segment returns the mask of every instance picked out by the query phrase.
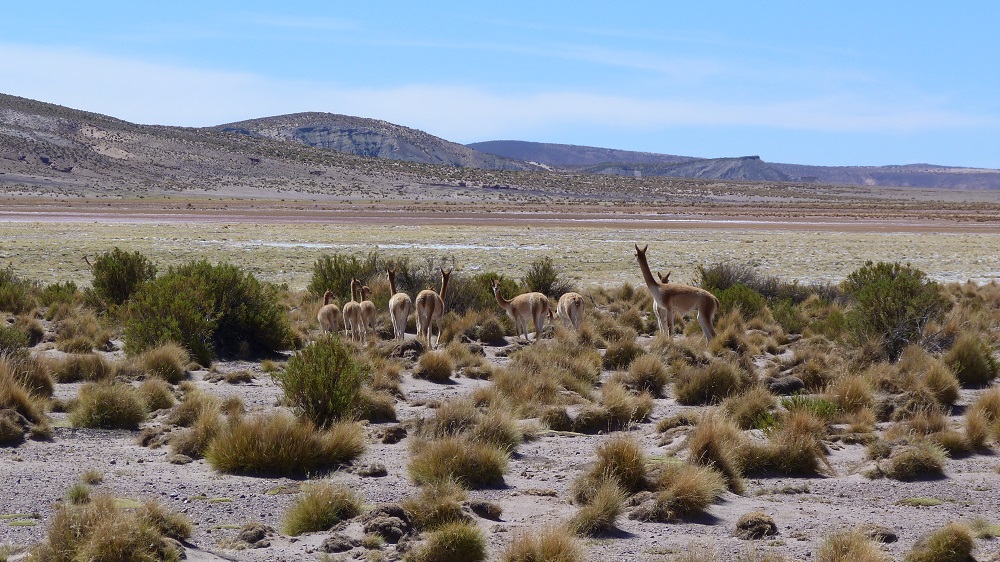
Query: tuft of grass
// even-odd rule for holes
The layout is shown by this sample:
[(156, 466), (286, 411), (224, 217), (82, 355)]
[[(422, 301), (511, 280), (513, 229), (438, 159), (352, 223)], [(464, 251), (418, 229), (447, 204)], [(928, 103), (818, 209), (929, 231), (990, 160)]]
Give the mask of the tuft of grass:
[(413, 372), (413, 377), (426, 379), (435, 382), (441, 383), (450, 381), (451, 377), (454, 372), (454, 363), (449, 355), (444, 351), (429, 351), (421, 355)]
[(341, 521), (355, 517), (361, 513), (362, 497), (345, 485), (326, 482), (315, 482), (303, 486), (300, 495), (286, 512), (283, 519), (283, 533), (292, 536), (297, 536), (307, 532), (325, 531)]
[(190, 357), (185, 349), (173, 342), (169, 342), (143, 352), (136, 357), (135, 365), (147, 374), (161, 379), (171, 384), (178, 384), (187, 377), (186, 365), (190, 362)]
[(112, 373), (111, 366), (103, 356), (86, 352), (85, 354), (72, 354), (59, 361), (53, 361), (52, 374), (58, 383), (69, 383), (81, 381), (99, 381), (110, 377)]
[(451, 436), (420, 443), (414, 442), (413, 451), (408, 466), (409, 473), (414, 482), (419, 485), (448, 479), (452, 479), (465, 486), (478, 487), (502, 484), (503, 476), (507, 469), (508, 453), (495, 445), (470, 441), (461, 437)]
[[(597, 459), (589, 474), (591, 480), (596, 481), (606, 477), (611, 478), (624, 491), (631, 494), (639, 491), (647, 486), (646, 456), (639, 442), (629, 434), (617, 434), (599, 445), (596, 450)], [(586, 497), (586, 494), (577, 494), (578, 498)]]
[(197, 418), (189, 429), (173, 436), (170, 440), (170, 446), (173, 453), (185, 455), (194, 458), (200, 458), (204, 456), (209, 444), (214, 437), (219, 434), (223, 426), (222, 414), (216, 402), (212, 402), (201, 410)]
[(744, 455), (748, 446), (747, 440), (739, 428), (730, 420), (723, 416), (709, 414), (702, 417), (689, 436), (688, 443), (691, 462), (716, 469), (726, 478), (729, 489), (735, 493), (741, 493), (743, 489), (742, 475), (743, 476)]
[(656, 491), (651, 505), (641, 507), (632, 517), (649, 521), (668, 521), (702, 514), (709, 506), (720, 498), (727, 488), (726, 479), (722, 474), (713, 468), (686, 463), (666, 465), (657, 476), (655, 485)]
[(157, 410), (170, 408), (175, 404), (175, 400), (170, 384), (161, 379), (155, 378), (145, 380), (140, 386), (139, 390), (148, 411), (153, 412)]
[(487, 559), (487, 542), (481, 530), (475, 523), (463, 522), (451, 522), (429, 533), (424, 544), (405, 558), (409, 561), (414, 562), (481, 562)]
[(586, 559), (585, 551), (579, 540), (569, 530), (559, 526), (548, 526), (536, 531), (528, 531), (516, 534), (511, 542), (501, 553), (498, 559), (502, 562), (581, 562)]
[(365, 450), (364, 431), (359, 425), (352, 423), (335, 424), (324, 430), (319, 430), (310, 422), (296, 420), (288, 414), (276, 413), (234, 419), (210, 442), (204, 456), (215, 469), (225, 473), (283, 476), (303, 476), (329, 470), (358, 456)]
[(8, 377), (16, 381), (29, 393), (34, 397), (41, 398), (48, 398), (52, 396), (54, 388), (54, 384), (46, 363), (26, 354), (16, 354), (12, 355), (0, 354), (0, 376)]
[(463, 487), (452, 479), (444, 479), (430, 482), (421, 487), (418, 494), (403, 501), (401, 505), (410, 517), (416, 527), (423, 531), (435, 529), (452, 522), (463, 521), (468, 519), (463, 510), (462, 503), (466, 498), (467, 494)]
[(739, 393), (747, 384), (747, 375), (736, 364), (714, 358), (708, 365), (685, 365), (679, 369), (675, 381), (675, 391), (678, 402), (684, 405), (699, 405), (717, 403), (728, 397)]
[(954, 370), (957, 378), (964, 387), (982, 387), (990, 384), (1000, 373), (1000, 363), (994, 358), (989, 344), (978, 334), (971, 332), (963, 332), (957, 339), (942, 359)]
[(841, 412), (852, 413), (871, 408), (874, 403), (874, 390), (867, 378), (862, 375), (845, 374), (836, 379), (828, 389), (827, 394)]
[(180, 541), (187, 539), (191, 536), (193, 529), (191, 521), (184, 515), (165, 507), (155, 500), (146, 500), (137, 511), (138, 516), (158, 530), (162, 535)]
[(586, 502), (571, 519), (567, 522), (567, 526), (576, 534), (581, 536), (592, 537), (600, 535), (613, 529), (626, 498), (626, 494), (619, 485), (617, 479), (609, 476), (605, 476), (596, 482), (595, 489), (589, 494)]
[(917, 541), (913, 548), (905, 558), (905, 562), (965, 562), (972, 559), (971, 555), (975, 545), (971, 530), (966, 525), (961, 523), (952, 522)]
[(76, 405), (71, 412), (69, 417), (74, 426), (79, 427), (110, 429), (137, 429), (140, 423), (146, 419), (147, 414), (144, 401), (139, 391), (135, 387), (123, 383), (100, 382), (85, 384), (80, 390)]
[(836, 402), (823, 397), (806, 395), (795, 395), (781, 399), (781, 403), (784, 408), (791, 412), (800, 410), (804, 410), (822, 419), (830, 419), (836, 416), (839, 412), (839, 408)]
[(95, 469), (88, 469), (82, 473), (81, 477), (81, 481), (87, 484), (96, 485), (102, 483), (104, 478), (102, 473)]
[(626, 429), (634, 422), (644, 422), (648, 420), (653, 408), (653, 398), (647, 391), (635, 396), (622, 385), (614, 381), (610, 381), (601, 388), (601, 400), (603, 408), (607, 413), (607, 419), (606, 428), (611, 430)]
[(891, 562), (892, 558), (888, 554), (881, 550), (876, 543), (860, 530), (855, 529), (834, 532), (825, 538), (816, 553), (816, 562)]
[(519, 444), (524, 441), (524, 433), (519, 424), (510, 411), (499, 406), (495, 406), (488, 409), (479, 419), (470, 432), (470, 437), (472, 441), (495, 446), (509, 453), (513, 453)]
[(771, 412), (777, 405), (776, 397), (764, 386), (755, 386), (739, 394), (725, 399), (721, 405), (722, 410), (742, 429), (767, 429), (774, 423), (774, 417)]
[(620, 370), (629, 368), (634, 360), (644, 354), (643, 349), (632, 339), (622, 339), (609, 344), (603, 358), (603, 368), (610, 370)]
[(878, 465), (878, 470), (887, 477), (904, 481), (938, 477), (943, 476), (947, 453), (941, 446), (927, 439), (921, 439), (912, 444), (903, 445), (892, 450), (888, 458)]
[(645, 391), (656, 397), (663, 397), (663, 390), (670, 378), (669, 373), (661, 358), (657, 355), (648, 353), (636, 357), (630, 364), (626, 373), (620, 376), (619, 380), (630, 389), (641, 392)]
[(88, 484), (81, 482), (76, 482), (68, 490), (66, 496), (66, 501), (73, 505), (81, 505), (90, 502), (91, 498), (91, 488)]

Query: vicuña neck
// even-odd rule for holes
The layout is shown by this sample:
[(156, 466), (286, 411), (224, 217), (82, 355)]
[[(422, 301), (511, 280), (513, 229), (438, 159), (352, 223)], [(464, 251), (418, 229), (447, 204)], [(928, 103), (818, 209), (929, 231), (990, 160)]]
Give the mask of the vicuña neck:
[(449, 280), (449, 276), (442, 275), (442, 283), (441, 290), (439, 294), (443, 304), (445, 299)]
[(396, 288), (395, 277), (394, 273), (389, 272), (388, 276), (388, 280), (390, 285), (390, 291), (392, 295), (396, 294)]
[(637, 253), (637, 258), (644, 280), (648, 287), (657, 287), (658, 285), (651, 272), (646, 258), (643, 253)]

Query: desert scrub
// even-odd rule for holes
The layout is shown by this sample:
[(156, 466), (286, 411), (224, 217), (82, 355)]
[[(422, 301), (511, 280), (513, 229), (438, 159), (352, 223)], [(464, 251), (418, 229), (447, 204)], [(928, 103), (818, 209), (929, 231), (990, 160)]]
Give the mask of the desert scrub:
[(743, 471), (746, 460), (745, 456), (749, 447), (748, 439), (736, 425), (724, 415), (710, 413), (701, 417), (688, 438), (689, 458), (693, 463), (710, 467), (720, 472), (726, 479), (728, 488), (735, 493), (741, 493), (743, 489)]
[(211, 441), (205, 453), (205, 457), (213, 467), (221, 472), (253, 475), (297, 477), (327, 471), (360, 455), (365, 450), (364, 433), (359, 425), (352, 423), (340, 423), (332, 425), (327, 430), (318, 430), (311, 422), (295, 420), (290, 414), (276, 413), (234, 419)]
[(874, 262), (869, 261), (861, 268), (851, 273), (843, 283), (844, 292), (854, 304), (847, 312), (847, 325), (856, 342), (879, 341), (884, 356), (891, 360), (896, 360), (907, 345), (919, 341), (927, 324), (940, 318), (946, 307), (946, 301), (938, 284), (927, 279), (924, 271), (898, 263)]
[(670, 463), (661, 467), (654, 479), (655, 492), (652, 499), (641, 505), (630, 517), (646, 521), (659, 521), (664, 522), (702, 515), (708, 507), (720, 498), (727, 489), (725, 477), (713, 468), (685, 463)]
[(137, 367), (149, 375), (159, 378), (171, 384), (177, 384), (187, 377), (186, 367), (190, 360), (188, 353), (180, 346), (172, 342), (168, 342), (160, 346), (146, 351), (136, 357), (134, 363)]
[(297, 536), (307, 532), (325, 531), (341, 521), (353, 518), (361, 513), (362, 498), (355, 492), (343, 484), (334, 484), (327, 482), (316, 482), (304, 485), (299, 495), (285, 514), (283, 520), (283, 533), (292, 536)]
[(26, 350), (29, 345), (29, 338), (25, 333), (12, 326), (4, 324), (0, 324), (0, 354), (9, 355), (16, 355)]
[(975, 545), (973, 536), (969, 527), (961, 523), (952, 522), (919, 540), (905, 558), (905, 562), (965, 562), (972, 559), (971, 555)]
[(944, 362), (953, 368), (956, 376), (962, 385), (966, 387), (980, 387), (989, 385), (1000, 373), (1000, 363), (994, 358), (991, 346), (978, 335), (970, 332), (961, 334), (943, 358)]
[(551, 299), (556, 299), (564, 293), (574, 290), (572, 284), (564, 278), (556, 268), (552, 259), (546, 256), (535, 260), (530, 263), (522, 279), (522, 285), (528, 290), (542, 293)]
[(99, 495), (83, 505), (64, 503), (58, 507), (50, 522), (46, 538), (31, 550), (31, 559), (43, 562), (57, 562), (75, 560), (111, 560), (134, 561), (159, 560), (178, 560), (182, 558), (183, 552), (165, 541), (166, 537), (182, 541), (190, 536), (191, 526), (184, 517), (166, 509), (153, 502), (148, 502), (138, 509), (127, 509), (117, 506), (115, 499), (108, 495)]
[(824, 539), (816, 554), (817, 562), (891, 562), (892, 558), (888, 554), (881, 550), (877, 544), (860, 530), (835, 531)]
[(115, 246), (111, 251), (99, 254), (90, 266), (93, 275), (92, 290), (98, 301), (106, 308), (110, 308), (124, 304), (145, 283), (154, 279), (156, 275), (156, 268), (147, 257), (138, 252), (127, 252)]
[(0, 269), (0, 310), (16, 314), (24, 313), (32, 309), (35, 305), (35, 299), (33, 295), (34, 283), (16, 274), (12, 264), (5, 268)]
[(167, 382), (160, 379), (153, 378), (145, 381), (140, 385), (139, 390), (148, 411), (153, 412), (157, 410), (171, 408), (175, 403), (174, 395), (170, 386)]
[(777, 405), (777, 398), (764, 386), (755, 386), (739, 394), (725, 399), (721, 404), (722, 409), (741, 429), (768, 429), (776, 425), (776, 415), (774, 411)]
[(470, 518), (464, 513), (462, 503), (467, 497), (465, 489), (455, 481), (446, 478), (428, 483), (422, 486), (416, 496), (409, 497), (400, 504), (418, 529), (424, 531), (438, 528), (448, 523), (459, 521), (465, 521)]
[(669, 382), (670, 375), (665, 365), (658, 355), (648, 353), (639, 356), (632, 360), (627, 372), (616, 377), (619, 381), (632, 390), (645, 391), (656, 397), (663, 397), (663, 387)]
[(451, 478), (464, 486), (475, 488), (501, 484), (508, 465), (508, 453), (495, 445), (471, 441), (460, 437), (445, 437), (438, 439), (420, 442), (415, 441), (411, 449), (411, 455), (408, 465), (408, 471), (412, 480), (419, 485)]
[(603, 368), (610, 370), (614, 370), (627, 369), (631, 364), (633, 360), (643, 354), (643, 349), (631, 340), (620, 340), (609, 344), (603, 358)]
[(83, 354), (70, 354), (61, 359), (52, 359), (50, 363), (52, 367), (52, 374), (58, 383), (69, 383), (83, 381), (99, 381), (110, 377), (112, 373), (111, 365), (102, 355), (89, 353)]
[(449, 354), (443, 351), (429, 351), (421, 355), (413, 372), (414, 377), (441, 383), (450, 381), (451, 376), (454, 372), (454, 362)]
[(539, 562), (548, 561), (571, 562), (581, 562), (586, 559), (584, 547), (574, 535), (562, 526), (549, 526), (541, 529), (532, 531), (526, 530), (516, 534), (510, 544), (500, 553), (499, 558), (500, 562)]
[(344, 343), (337, 334), (321, 337), (295, 354), (288, 362), (285, 370), (272, 372), (272, 377), (284, 391), (286, 399), (300, 412), (301, 416), (320, 427), (325, 427), (337, 421), (351, 417), (353, 405), (363, 384), (369, 373), (369, 366), (357, 358), (351, 348)]
[(647, 487), (646, 456), (639, 443), (632, 436), (621, 434), (608, 439), (596, 448), (597, 460), (589, 471), (574, 481), (572, 487), (574, 498), (578, 501), (586, 503), (604, 479), (610, 479), (626, 493), (633, 494)]
[(216, 353), (244, 356), (268, 354), (288, 347), (291, 342), (291, 331), (286, 312), (279, 302), (277, 289), (272, 285), (259, 282), (252, 274), (241, 272), (237, 267), (227, 264), (212, 265), (204, 260), (173, 268), (167, 273), (143, 285), (129, 301), (126, 314), (125, 330), (126, 352), (136, 354), (169, 341), (175, 341), (190, 352), (199, 363), (208, 364)]
[(145, 420), (147, 414), (143, 397), (137, 389), (129, 384), (112, 382), (86, 383), (80, 390), (76, 404), (68, 417), (75, 427), (111, 429), (137, 429), (140, 423)]
[[(337, 253), (330, 255), (323, 255), (314, 262), (312, 276), (307, 287), (308, 292), (315, 297), (321, 297), (328, 290), (345, 301), (351, 291), (351, 280), (355, 278), (362, 280), (368, 280), (380, 270), (378, 255), (374, 252), (370, 252), (362, 257)], [(408, 290), (413, 291), (419, 288), (413, 284), (412, 273), (407, 261), (407, 267), (400, 267), (401, 264), (396, 264), (397, 274), (397, 283), (400, 290)]]
[(679, 368), (675, 378), (675, 392), (678, 402), (685, 405), (699, 405), (717, 403), (732, 395), (739, 393), (747, 386), (749, 377), (740, 366), (730, 362), (718, 359), (714, 359), (706, 365), (684, 365)]
[(462, 522), (453, 522), (445, 525), (429, 533), (424, 544), (407, 554), (404, 559), (408, 562), (479, 562), (487, 560), (487, 541), (476, 523)]
[(592, 537), (608, 532), (614, 528), (617, 519), (621, 512), (626, 496), (625, 492), (621, 489), (616, 479), (606, 475), (601, 477), (594, 483), (594, 487), (587, 496), (583, 504), (572, 518), (567, 522), (567, 526), (577, 535)]

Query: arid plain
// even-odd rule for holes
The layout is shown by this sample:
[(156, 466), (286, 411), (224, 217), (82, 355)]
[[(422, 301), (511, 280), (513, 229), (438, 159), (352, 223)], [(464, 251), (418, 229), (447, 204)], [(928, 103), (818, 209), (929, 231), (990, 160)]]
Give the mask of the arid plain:
[[(873, 190), (834, 187), (821, 196), (772, 198), (760, 186), (735, 183), (718, 195), (705, 191), (683, 204), (613, 198), (591, 204), (538, 194), (456, 194), (449, 188), (420, 199), (392, 196), (295, 198), (290, 192), (250, 198), (211, 193), (142, 198), (46, 197), (12, 194), (0, 201), (0, 258), (22, 276), (46, 284), (69, 280), (87, 286), (92, 276), (83, 259), (116, 247), (144, 254), (162, 269), (197, 259), (232, 263), (262, 279), (301, 291), (309, 282), (315, 260), (325, 254), (368, 254), (447, 264), (466, 276), (491, 270), (518, 280), (532, 261), (546, 256), (579, 291), (613, 290), (627, 283), (644, 290), (632, 243), (649, 244), (650, 265), (678, 282), (694, 283), (698, 266), (726, 263), (751, 265), (762, 274), (802, 283), (838, 283), (869, 260), (907, 262), (940, 282), (987, 284), (1000, 278), (1000, 191)], [(894, 530), (899, 540), (880, 547), (900, 561), (922, 535), (949, 522), (979, 518), (999, 524), (1000, 468), (993, 451), (948, 460), (943, 478), (908, 481), (866, 478), (870, 466), (862, 443), (833, 439), (827, 442), (829, 471), (809, 477), (773, 476), (748, 478), (742, 494), (727, 492), (701, 516), (672, 522), (646, 522), (621, 516), (612, 532), (581, 540), (588, 560), (675, 560), (695, 550), (707, 559), (754, 560), (774, 552), (792, 560), (813, 560), (825, 537), (839, 529), (874, 523)], [(241, 526), (259, 522), (278, 530), (303, 481), (222, 474), (203, 460), (173, 465), (169, 449), (137, 445), (138, 431), (73, 429), (64, 413), (52, 413), (54, 438), (0, 449), (0, 482), (7, 491), (0, 506), (0, 542), (14, 546), (12, 557), (43, 536), (56, 505), (85, 469), (100, 471), (105, 479), (94, 487), (125, 500), (155, 499), (189, 517), (195, 528), (187, 544), (189, 560), (396, 559), (403, 555), (390, 544), (359, 546), (344, 554), (323, 553), (328, 531), (291, 538), (276, 531), (260, 549), (237, 539)], [(469, 498), (491, 501), (504, 511), (497, 520), (474, 518), (488, 538), (491, 559), (497, 557), (518, 533), (569, 520), (580, 507), (572, 501), (571, 483), (592, 466), (596, 448), (617, 433), (634, 436), (653, 465), (685, 453), (685, 433), (660, 432), (656, 423), (693, 409), (680, 404), (668, 385), (647, 419), (610, 434), (549, 430), (532, 418), (523, 422), (537, 435), (518, 446), (500, 486), (469, 491)], [(369, 424), (365, 429), (367, 450), (351, 466), (322, 477), (359, 490), (366, 505), (404, 500), (418, 493), (407, 472), (408, 440), (385, 445), (380, 438), (389, 424)], [(238, 395), (249, 414), (273, 410), (282, 393), (257, 360), (222, 360), (189, 373), (194, 387), (222, 398)], [(491, 382), (456, 374), (448, 385), (413, 377), (413, 364), (404, 365), (396, 407), (398, 423), (411, 428), (446, 401), (489, 386)], [(773, 516), (779, 534), (750, 542), (733, 536), (737, 518), (755, 510)], [(753, 358), (759, 376), (793, 368), (794, 338)], [(962, 390), (947, 418), (949, 426), (962, 427), (961, 413), (985, 390)], [(509, 364), (510, 347), (483, 344), (483, 360), (499, 369)], [(997, 560), (1000, 547), (992, 538), (976, 540), (976, 560)], [(677, 338), (699, 352), (708, 353), (696, 326)], [(55, 399), (71, 401), (81, 383), (56, 384)], [(231, 385), (211, 375), (246, 371), (252, 381)], [(65, 355), (50, 342), (37, 345), (33, 353), (58, 359)], [(143, 427), (167, 425), (168, 411), (153, 412)], [(355, 520), (337, 531), (362, 540), (361, 522)], [(357, 468), (383, 464), (388, 475), (373, 478)], [(117, 334), (113, 351), (100, 353), (113, 362), (124, 357)], [(657, 344), (652, 330), (635, 340), (646, 350)], [(600, 381), (613, 379), (616, 369), (603, 369)], [(319, 332), (314, 320), (307, 333), (314, 338)]]

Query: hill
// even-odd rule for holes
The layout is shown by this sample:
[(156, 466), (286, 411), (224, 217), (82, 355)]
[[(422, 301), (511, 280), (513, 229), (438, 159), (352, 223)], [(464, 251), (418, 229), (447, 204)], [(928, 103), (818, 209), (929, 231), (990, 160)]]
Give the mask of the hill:
[(526, 170), (536, 168), (521, 161), (478, 151), (472, 148), (434, 136), (422, 131), (380, 120), (327, 113), (309, 112), (254, 119), (217, 126), (214, 130), (237, 133), (283, 141), (289, 141), (356, 155), (430, 164), (439, 164), (487, 169), (512, 170)]
[(788, 181), (825, 184), (965, 189), (1000, 189), (1000, 170), (941, 166), (922, 164), (879, 166), (816, 166), (765, 162), (758, 157), (724, 158), (701, 158), (573, 145), (514, 141), (486, 141), (467, 145), (480, 151), (542, 164), (552, 167), (589, 173), (649, 177), (675, 177), (759, 181)]

